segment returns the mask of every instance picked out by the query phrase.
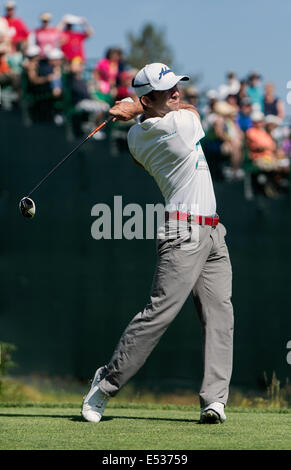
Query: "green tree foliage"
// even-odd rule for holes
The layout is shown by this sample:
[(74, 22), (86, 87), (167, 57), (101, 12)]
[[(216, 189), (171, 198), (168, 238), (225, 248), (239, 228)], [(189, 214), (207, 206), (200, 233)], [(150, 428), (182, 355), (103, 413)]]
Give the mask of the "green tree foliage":
[(7, 374), (9, 369), (15, 366), (15, 364), (11, 359), (13, 351), (17, 350), (16, 349), (16, 346), (12, 344), (3, 342), (0, 341), (0, 376), (6, 375)]
[(142, 68), (145, 65), (154, 62), (161, 62), (171, 66), (173, 63), (173, 54), (169, 45), (167, 45), (165, 38), (165, 31), (158, 29), (153, 24), (145, 24), (140, 33), (136, 34), (130, 33), (127, 34), (127, 40), (129, 45), (128, 50), (127, 60), (130, 65), (138, 69)]
[(2, 397), (3, 389), (3, 381), (1, 378), (2, 376), (7, 375), (9, 369), (15, 366), (15, 364), (12, 360), (11, 358), (12, 354), (16, 349), (14, 345), (9, 343), (5, 343), (0, 341), (0, 397)]

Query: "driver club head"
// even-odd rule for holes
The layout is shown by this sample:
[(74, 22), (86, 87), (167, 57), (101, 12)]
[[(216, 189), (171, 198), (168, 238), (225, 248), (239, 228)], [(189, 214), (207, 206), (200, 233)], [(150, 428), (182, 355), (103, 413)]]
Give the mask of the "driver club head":
[(25, 198), (22, 198), (19, 204), (19, 209), (22, 215), (25, 217), (30, 219), (34, 217), (36, 210), (35, 204), (33, 200), (32, 199), (28, 197), (23, 197)]

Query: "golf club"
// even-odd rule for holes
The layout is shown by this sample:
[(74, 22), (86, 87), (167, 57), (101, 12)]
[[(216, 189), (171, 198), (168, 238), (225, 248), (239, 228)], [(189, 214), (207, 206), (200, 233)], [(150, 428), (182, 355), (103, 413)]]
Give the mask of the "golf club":
[[(93, 137), (98, 131), (105, 127), (108, 123), (114, 119), (114, 116), (110, 116), (109, 118), (105, 120), (98, 126), (82, 141), (68, 154), (45, 176), (41, 180), (28, 194), (28, 195), (22, 198), (19, 204), (19, 208), (22, 215), (27, 218), (33, 218), (35, 214), (36, 210), (34, 201), (30, 198), (31, 194), (37, 190), (62, 164), (83, 145), (87, 141)], [(128, 97), (120, 101), (133, 102), (132, 98)]]

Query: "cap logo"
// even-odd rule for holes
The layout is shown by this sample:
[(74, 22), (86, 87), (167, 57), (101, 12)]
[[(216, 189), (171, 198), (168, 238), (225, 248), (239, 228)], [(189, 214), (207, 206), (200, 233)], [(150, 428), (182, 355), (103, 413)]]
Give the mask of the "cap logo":
[(159, 75), (159, 80), (165, 75), (168, 73), (172, 72), (172, 70), (171, 69), (167, 69), (162, 67), (160, 72)]

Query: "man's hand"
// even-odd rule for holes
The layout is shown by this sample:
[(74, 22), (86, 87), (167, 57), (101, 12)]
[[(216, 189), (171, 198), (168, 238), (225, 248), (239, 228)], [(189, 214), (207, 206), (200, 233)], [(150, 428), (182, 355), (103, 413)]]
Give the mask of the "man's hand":
[(135, 118), (138, 115), (143, 113), (143, 109), (142, 106), (139, 101), (129, 102), (120, 101), (116, 101), (115, 105), (109, 110), (109, 114), (110, 114), (115, 117), (114, 118), (114, 122), (116, 120), (124, 121), (128, 121)]

